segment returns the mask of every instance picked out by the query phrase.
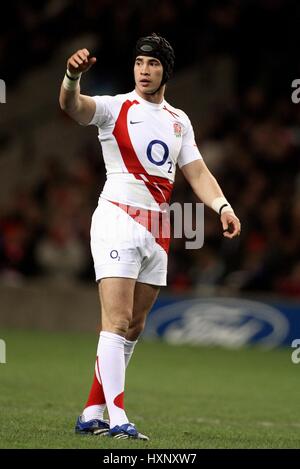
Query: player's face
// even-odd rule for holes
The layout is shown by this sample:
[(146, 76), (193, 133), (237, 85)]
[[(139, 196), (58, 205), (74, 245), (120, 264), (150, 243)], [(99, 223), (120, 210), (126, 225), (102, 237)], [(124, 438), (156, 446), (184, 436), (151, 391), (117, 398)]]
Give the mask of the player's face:
[(150, 94), (159, 88), (162, 80), (163, 74), (163, 67), (160, 61), (154, 57), (142, 56), (138, 56), (135, 61), (134, 70), (134, 74), (136, 86), (141, 94)]

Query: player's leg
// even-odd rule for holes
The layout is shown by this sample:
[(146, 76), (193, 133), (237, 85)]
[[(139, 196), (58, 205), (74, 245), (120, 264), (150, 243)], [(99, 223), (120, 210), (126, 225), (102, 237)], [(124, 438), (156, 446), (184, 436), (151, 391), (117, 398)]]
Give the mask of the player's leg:
[(125, 337), (128, 331), (129, 325), (131, 321), (134, 301), (134, 293), (136, 280), (131, 278), (104, 278), (98, 283), (101, 308), (102, 331), (105, 331), (117, 334), (121, 336)]
[[(104, 419), (104, 413), (106, 409), (106, 402), (99, 371), (99, 364), (98, 355), (96, 357), (93, 380), (87, 400), (82, 414), (78, 417), (75, 428), (75, 432), (83, 435), (90, 434), (103, 436), (104, 435), (108, 435), (109, 425), (109, 421)], [(100, 331), (101, 329), (101, 320), (100, 322)]]
[[(91, 245), (95, 268), (96, 279), (102, 279), (99, 287), (100, 299), (102, 307), (102, 331), (99, 341), (97, 363), (94, 383), (96, 388), (93, 397), (100, 397), (99, 405), (91, 406), (91, 410), (101, 410), (101, 392), (104, 398), (103, 385), (107, 401), (105, 370), (106, 364), (102, 365), (106, 353), (101, 350), (110, 341), (122, 348), (127, 358), (122, 362), (127, 364), (132, 353), (135, 340), (125, 342), (124, 336), (127, 331), (131, 321), (133, 308), (133, 304), (127, 310), (122, 293), (122, 288), (118, 288), (117, 295), (113, 283), (122, 280), (134, 283), (139, 274), (141, 265), (140, 261), (152, 252), (152, 247), (145, 243), (144, 228), (129, 219), (127, 214), (103, 200), (94, 213), (91, 230)], [(149, 252), (141, 252), (136, 249), (136, 241), (131, 249), (126, 238), (128, 219), (132, 225), (133, 231), (143, 241), (141, 245)], [(130, 334), (137, 334), (137, 329), (142, 330), (148, 309), (144, 307), (135, 312), (135, 321), (131, 323), (132, 329)], [(118, 405), (122, 404), (122, 393), (119, 393), (119, 397), (114, 399), (115, 409), (110, 414), (115, 410), (126, 415), (123, 409), (117, 409)], [(118, 226), (118, 238), (112, 240), (111, 227)], [(131, 436), (139, 438), (143, 435), (137, 434), (135, 429), (129, 428), (126, 433)], [(126, 297), (130, 290), (126, 287), (123, 291)], [(109, 229), (105, 230), (102, 224), (106, 222)], [(128, 337), (135, 339), (134, 335)], [(105, 345), (101, 348), (101, 342)], [(153, 271), (151, 265), (149, 269)], [(144, 283), (149, 283), (147, 279)], [(123, 432), (120, 437), (124, 437)], [(122, 340), (126, 343), (121, 344)], [(111, 423), (113, 426), (113, 417)]]
[[(144, 327), (147, 315), (157, 297), (159, 291), (159, 287), (136, 282), (132, 297), (131, 294), (132, 290), (130, 290), (131, 310), (131, 317), (130, 322), (124, 325), (125, 316), (123, 316), (123, 321), (120, 323), (120, 313), (110, 314), (116, 308), (111, 299), (114, 292), (112, 289), (112, 284), (100, 286), (100, 294), (103, 311), (103, 330), (108, 330), (116, 332), (120, 334), (125, 332), (125, 327), (127, 328), (126, 338), (124, 341), (124, 351), (125, 355), (124, 366), (124, 373), (131, 357), (138, 338)], [(149, 438), (136, 431), (135, 425), (128, 423), (114, 425), (111, 419), (110, 429), (111, 435), (116, 438), (126, 438), (131, 437), (147, 440)], [(119, 305), (129, 304), (128, 299), (128, 290), (123, 298), (119, 298)], [(103, 362), (100, 360), (100, 367), (108, 365)], [(111, 418), (111, 413), (108, 402), (107, 401), (110, 418)], [(105, 393), (106, 395), (105, 381), (103, 381)], [(127, 313), (127, 321), (130, 315)], [(114, 406), (111, 411), (115, 412)], [(101, 355), (101, 348), (98, 353)]]
[(164, 249), (151, 238), (151, 255), (147, 257), (145, 256), (136, 282), (134, 294), (134, 301), (132, 319), (129, 326), (128, 332), (125, 339), (134, 343), (142, 332), (144, 328), (148, 314), (153, 306), (159, 294), (161, 286), (166, 285), (167, 269), (168, 256)]
[[(142, 332), (144, 328), (147, 316), (159, 294), (160, 287), (138, 282), (135, 284), (134, 295), (134, 301), (132, 317), (126, 337), (124, 347), (125, 369), (127, 367), (131, 358), (139, 336)], [(98, 356), (96, 357), (95, 369), (93, 381), (87, 401), (82, 415), (85, 422), (94, 420), (95, 419), (103, 421), (104, 417), (104, 412), (106, 408), (106, 403), (100, 376), (99, 367)], [(101, 293), (101, 289), (99, 289), (100, 301), (102, 304)]]
[[(129, 360), (132, 354), (138, 338), (144, 328), (148, 314), (157, 298), (161, 286), (166, 284), (167, 255), (165, 251), (160, 248), (155, 242), (153, 244), (152, 254), (144, 259), (137, 281), (135, 285), (133, 311), (132, 317), (126, 337), (125, 348), (125, 360)], [(143, 439), (148, 438), (143, 435), (142, 434)]]
[(145, 256), (143, 260), (137, 281), (135, 286), (133, 312), (132, 317), (126, 337), (125, 348), (125, 359), (129, 360), (132, 354), (138, 338), (145, 326), (147, 316), (156, 300), (160, 291), (160, 287), (166, 285), (167, 267), (167, 263), (168, 259), (167, 254), (164, 249), (151, 238), (150, 239), (151, 247), (150, 252), (151, 252), (150, 256)]
[(101, 305), (102, 321), (102, 329), (100, 336), (97, 353), (99, 365), (99, 372), (106, 400), (110, 421), (110, 427), (120, 426), (129, 422), (124, 409), (125, 362), (124, 357), (124, 349), (125, 337), (127, 333), (132, 316), (135, 281), (134, 279), (120, 278), (104, 278), (99, 283), (99, 292)]
[(125, 412), (124, 405), (125, 369), (124, 348), (126, 335), (131, 321), (134, 301), (134, 291), (136, 280), (125, 278), (103, 278), (99, 285), (99, 291), (101, 304), (102, 318), (102, 330), (99, 341), (98, 350), (100, 374), (110, 420), (110, 435), (115, 438), (136, 438), (144, 440), (148, 440), (148, 438), (137, 431), (134, 425), (130, 423)]
[[(106, 409), (106, 402), (102, 385), (99, 371), (99, 367), (98, 356), (96, 357), (93, 380), (87, 400), (84, 409), (82, 413), (82, 421), (87, 422), (94, 421), (92, 420), (104, 421), (104, 413)], [(99, 329), (101, 332), (101, 313), (100, 316), (100, 322)], [(90, 432), (94, 434), (94, 431)]]
[[(124, 336), (127, 331), (132, 312), (133, 297), (132, 293), (129, 308), (126, 307), (127, 301), (122, 292), (127, 296), (130, 290), (126, 283), (132, 284), (132, 292), (139, 270), (139, 255), (136, 251), (136, 241), (131, 247), (131, 231), (138, 233), (135, 222), (121, 209), (103, 199), (99, 201), (99, 204), (92, 217), (91, 234), (91, 247), (95, 268), (96, 280), (100, 281), (99, 286), (100, 301), (102, 305), (102, 330), (109, 334), (115, 334), (119, 341), (125, 341)], [(88, 421), (92, 422), (91, 433), (94, 433), (93, 419), (103, 424), (103, 413), (106, 407), (106, 401), (102, 384), (101, 367), (101, 358), (98, 344), (98, 351), (93, 382), (89, 397), (81, 418), (86, 424), (84, 433), (88, 433)], [(132, 231), (128, 230), (128, 223), (132, 226)], [(126, 287), (121, 286), (125, 281)], [(101, 338), (104, 343), (106, 338)]]
[(152, 285), (140, 282), (136, 282), (134, 293), (134, 300), (132, 318), (126, 336), (126, 341), (136, 342), (139, 336), (142, 332), (145, 326), (147, 316), (156, 300), (160, 290), (160, 286)]
[(136, 282), (134, 294), (134, 301), (132, 319), (130, 323), (128, 331), (126, 335), (124, 350), (125, 358), (125, 366), (127, 367), (131, 358), (140, 335), (143, 331), (146, 323), (147, 316), (156, 300), (160, 290), (159, 286), (145, 284), (145, 283)]
[[(150, 311), (158, 296), (160, 290), (160, 286), (152, 285), (140, 282), (136, 282), (134, 293), (134, 300), (132, 318), (130, 322), (124, 345), (125, 363), (125, 368), (127, 367), (131, 358), (139, 336), (143, 332), (148, 314)], [(148, 437), (138, 432), (137, 431), (133, 424), (129, 424), (127, 429), (126, 425), (120, 428), (111, 428), (110, 434), (116, 438), (124, 438), (132, 436), (144, 440), (148, 440)], [(131, 431), (134, 433), (131, 435)]]
[[(104, 357), (107, 353), (107, 343), (116, 343), (114, 347), (122, 347), (121, 342), (125, 342), (123, 346), (123, 361), (126, 367), (132, 354), (135, 343), (125, 341), (123, 337), (128, 329), (132, 316), (135, 279), (110, 278), (99, 281), (99, 296), (101, 307), (101, 315), (102, 331), (106, 332), (100, 335), (98, 346), (97, 353), (94, 377), (88, 400), (82, 415), (82, 422), (89, 422), (98, 421), (95, 429), (95, 422), (92, 424), (91, 433), (102, 435), (98, 427), (104, 419), (104, 411), (106, 407), (106, 399), (104, 394), (101, 369), (105, 375), (107, 367), (110, 368), (110, 360), (114, 360), (115, 353), (109, 355), (108, 359), (105, 359), (105, 364), (101, 365), (101, 343), (100, 338), (104, 344)], [(124, 412), (114, 405), (113, 412), (117, 419), (120, 412), (122, 415), (121, 423), (124, 419)], [(123, 374), (123, 366), (121, 370), (117, 367), (119, 373)], [(119, 382), (120, 377), (113, 382)], [(115, 424), (114, 419), (111, 424)]]

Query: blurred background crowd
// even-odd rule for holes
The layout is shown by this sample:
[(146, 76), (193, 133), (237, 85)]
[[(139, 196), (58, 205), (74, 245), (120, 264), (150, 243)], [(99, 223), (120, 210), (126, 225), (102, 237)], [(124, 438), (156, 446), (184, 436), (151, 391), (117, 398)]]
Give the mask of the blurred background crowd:
[[(90, 47), (98, 62), (82, 82), (87, 94), (116, 94), (133, 89), (131, 51), (138, 37), (155, 31), (163, 35), (173, 44), (176, 55), (175, 76), (168, 86), (166, 97), (176, 107), (182, 107), (191, 117), (199, 149), (242, 222), (242, 235), (237, 241), (224, 240), (218, 218), (212, 210), (206, 209), (204, 247), (199, 250), (184, 250), (184, 240), (174, 239), (171, 245), (168, 282), (171, 291), (220, 292), (261, 292), (300, 297), (300, 120), (299, 105), (292, 103), (292, 81), (300, 76), (297, 39), (300, 16), (300, 8), (296, 1), (272, 0), (237, 0), (200, 2), (195, 0), (139, 0), (102, 1), (42, 0), (38, 2), (28, 1), (8, 2), (0, 34), (0, 76), (7, 84), (7, 104), (0, 104), (0, 282), (13, 283), (23, 282), (31, 278), (49, 278), (57, 280), (91, 282), (95, 278), (89, 247), (90, 219), (105, 179), (102, 157), (95, 129), (79, 127), (60, 112), (58, 104), (58, 95), (67, 57), (79, 47)], [(178, 169), (172, 201), (197, 202)]]

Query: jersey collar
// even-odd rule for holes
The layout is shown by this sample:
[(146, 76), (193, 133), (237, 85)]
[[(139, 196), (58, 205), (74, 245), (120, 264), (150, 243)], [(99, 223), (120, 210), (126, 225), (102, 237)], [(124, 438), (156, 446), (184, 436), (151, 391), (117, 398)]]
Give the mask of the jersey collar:
[(134, 89), (132, 92), (133, 97), (141, 104), (144, 105), (149, 108), (158, 110), (162, 109), (165, 105), (166, 104), (164, 98), (163, 100), (160, 104), (152, 103), (151, 103), (140, 97), (136, 91)]

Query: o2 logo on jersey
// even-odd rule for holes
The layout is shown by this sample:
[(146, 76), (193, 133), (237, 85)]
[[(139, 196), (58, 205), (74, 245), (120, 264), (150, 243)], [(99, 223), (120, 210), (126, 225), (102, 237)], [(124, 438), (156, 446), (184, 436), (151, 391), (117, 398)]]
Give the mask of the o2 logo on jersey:
[[(169, 156), (169, 149), (165, 142), (164, 142), (160, 140), (152, 140), (149, 144), (146, 151), (148, 160), (153, 164), (157, 166), (161, 166), (165, 164)], [(155, 160), (152, 155), (152, 149), (154, 145), (160, 145), (163, 149), (164, 152), (161, 159), (159, 160)], [(172, 162), (168, 161), (169, 166), (168, 173), (172, 173)]]

